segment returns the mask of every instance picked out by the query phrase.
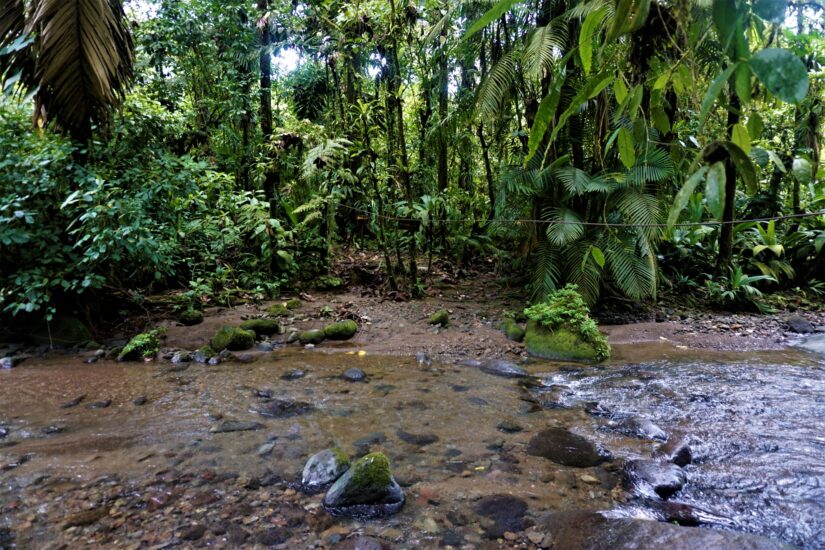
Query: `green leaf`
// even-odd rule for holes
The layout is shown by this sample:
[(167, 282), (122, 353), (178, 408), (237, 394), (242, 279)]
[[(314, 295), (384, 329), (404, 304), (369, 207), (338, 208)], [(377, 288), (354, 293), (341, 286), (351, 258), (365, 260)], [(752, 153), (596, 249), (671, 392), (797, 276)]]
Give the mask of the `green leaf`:
[(813, 175), (813, 167), (810, 161), (804, 158), (798, 157), (793, 160), (792, 167), (792, 172), (795, 178), (803, 185), (807, 185), (812, 181)]
[(729, 154), (736, 168), (738, 175), (742, 177), (749, 193), (754, 194), (757, 192), (757, 181), (755, 169), (749, 157), (739, 146), (732, 142), (726, 141), (720, 143), (725, 147)]
[(809, 81), (806, 67), (799, 58), (789, 51), (779, 48), (768, 48), (760, 51), (747, 62), (757, 77), (773, 95), (784, 101), (791, 103), (798, 103), (804, 99), (809, 89)]
[(714, 105), (725, 84), (735, 69), (737, 65), (730, 65), (714, 79), (708, 89), (702, 102), (699, 121), (699, 129), (703, 126), (706, 119), (711, 109)]
[(788, 0), (754, 0), (753, 5), (753, 10), (759, 17), (768, 21), (781, 23), (784, 19), (785, 13), (788, 6)]
[(614, 93), (618, 104), (623, 104), (628, 95), (628, 90), (624, 82), (623, 78), (617, 77), (613, 87)]
[(543, 98), (540, 104), (530, 132), (528, 144), (528, 153), (525, 159), (525, 164), (533, 157), (538, 149), (547, 130), (555, 115), (561, 94), (561, 89), (565, 79), (564, 75), (555, 79), (547, 96)]
[(713, 0), (712, 13), (713, 22), (717, 30), (719, 41), (725, 51), (731, 51), (731, 46), (734, 42), (734, 35), (736, 31), (739, 15), (736, 6), (735, 0)]
[(732, 127), (732, 142), (738, 146), (746, 155), (750, 155), (751, 145), (751, 140), (747, 128), (743, 125), (738, 123)]
[(605, 42), (611, 42), (621, 35), (638, 29), (646, 22), (650, 8), (650, 0), (618, 0), (616, 7), (612, 25), (607, 35)]
[(715, 162), (708, 170), (706, 179), (705, 194), (708, 209), (714, 219), (719, 220), (722, 218), (725, 200), (725, 194), (726, 178), (724, 162)]
[(495, 20), (499, 18), (506, 13), (515, 2), (515, 0), (501, 0), (483, 15), (480, 19), (476, 21), (464, 35), (462, 39), (466, 40), (476, 33), (481, 30)]
[(674, 201), (668, 216), (667, 225), (671, 227), (676, 224), (682, 211), (685, 207), (696, 188), (703, 180), (708, 170), (708, 166), (703, 166), (693, 174), (686, 182), (677, 194)]
[(778, 170), (783, 173), (787, 173), (787, 169), (785, 168), (784, 164), (778, 154), (772, 150), (766, 150), (767, 153), (770, 159)]
[(744, 63), (738, 65), (735, 71), (735, 91), (740, 100), (743, 105), (749, 105), (751, 98), (751, 71), (748, 65)]
[(589, 13), (582, 24), (581, 30), (579, 36), (579, 54), (585, 74), (589, 76), (592, 65), (593, 41), (595, 36), (607, 13), (607, 6), (603, 6)]
[(583, 103), (599, 94), (603, 90), (614, 81), (614, 77), (605, 73), (600, 73), (590, 78), (573, 99), (568, 107), (559, 118), (551, 136), (551, 142), (554, 141), (570, 116), (577, 112)]
[(653, 109), (652, 116), (654, 126), (657, 130), (663, 134), (669, 133), (671, 129), (670, 122), (667, 115), (664, 110), (660, 108)]
[(752, 139), (759, 139), (762, 133), (764, 126), (763, 121), (761, 117), (758, 113), (752, 113), (749, 117), (747, 123), (747, 128), (748, 132)]
[(620, 159), (623, 165), (628, 169), (632, 168), (635, 165), (636, 161), (634, 145), (634, 141), (631, 133), (625, 128), (623, 127), (618, 130), (618, 146)]
[(640, 107), (643, 100), (644, 95), (644, 91), (643, 86), (639, 85), (639, 86), (634, 87), (632, 98), (628, 106), (628, 114), (631, 120), (634, 121), (638, 118), (638, 111)]
[(605, 264), (605, 258), (604, 254), (600, 248), (592, 246), (590, 250), (591, 255), (596, 263), (598, 264), (600, 268), (603, 268)]

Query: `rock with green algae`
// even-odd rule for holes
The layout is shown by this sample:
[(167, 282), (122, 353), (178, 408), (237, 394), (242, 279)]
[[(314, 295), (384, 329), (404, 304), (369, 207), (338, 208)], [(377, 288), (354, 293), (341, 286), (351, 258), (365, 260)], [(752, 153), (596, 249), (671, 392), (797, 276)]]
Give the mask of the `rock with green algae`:
[(524, 338), (525, 332), (523, 328), (513, 319), (507, 319), (501, 324), (501, 328), (507, 337), (509, 339), (516, 342), (521, 342)]
[(285, 307), (289, 310), (299, 309), (303, 306), (303, 302), (300, 299), (294, 298), (285, 302)]
[(323, 275), (316, 279), (313, 286), (317, 289), (322, 290), (333, 290), (340, 289), (343, 285), (343, 281), (341, 278), (329, 275)]
[(179, 315), (178, 320), (181, 324), (188, 326), (196, 325), (202, 323), (204, 319), (204, 315), (202, 311), (194, 309), (188, 309)]
[(223, 326), (210, 341), (210, 346), (214, 351), (219, 352), (227, 349), (231, 351), (242, 351), (250, 348), (254, 345), (256, 336), (254, 331), (235, 327)]
[(338, 448), (330, 448), (322, 451), (310, 457), (303, 469), (301, 487), (304, 492), (310, 494), (315, 494), (327, 488), (339, 478), (350, 466), (350, 462), (349, 457)]
[(277, 317), (285, 316), (289, 314), (289, 310), (285, 303), (277, 303), (270, 306), (267, 310), (267, 312), (270, 316)]
[(441, 309), (433, 314), (430, 318), (428, 322), (433, 325), (438, 325), (442, 327), (448, 327), (450, 323), (449, 314), (446, 309)]
[(546, 359), (564, 361), (587, 362), (599, 362), (609, 357), (610, 349), (605, 337), (601, 334), (602, 342), (592, 343), (587, 341), (578, 333), (567, 326), (560, 326), (552, 330), (544, 327), (534, 320), (530, 320), (527, 324), (524, 337), (527, 351), (532, 355)]
[(117, 358), (118, 361), (135, 361), (154, 357), (159, 352), (159, 335), (161, 331), (156, 329), (151, 331), (139, 334), (132, 338), (120, 352)]
[(339, 322), (330, 324), (325, 327), (324, 331), (326, 338), (333, 340), (347, 340), (353, 337), (356, 333), (358, 328), (354, 320), (346, 320)]
[(392, 475), (389, 460), (383, 453), (371, 453), (357, 460), (328, 490), (323, 500), (324, 507), (331, 515), (365, 518), (381, 517), (397, 513), (402, 507), (405, 501), (404, 493)]
[(257, 337), (283, 333), (283, 329), (279, 321), (272, 319), (265, 319), (260, 318), (243, 321), (239, 326), (241, 329), (254, 331)]
[(299, 334), (299, 339), (300, 343), (305, 345), (310, 344), (317, 345), (323, 342), (326, 337), (325, 331), (321, 329), (312, 329), (304, 331)]

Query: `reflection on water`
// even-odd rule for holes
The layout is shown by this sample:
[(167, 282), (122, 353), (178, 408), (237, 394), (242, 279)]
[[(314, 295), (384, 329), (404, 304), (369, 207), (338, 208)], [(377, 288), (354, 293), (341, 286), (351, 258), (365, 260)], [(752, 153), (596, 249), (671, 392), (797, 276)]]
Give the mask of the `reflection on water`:
[[(363, 356), (284, 349), (261, 357), (253, 364), (195, 365), (174, 373), (167, 364), (80, 364), (78, 358), (32, 361), (0, 375), (0, 425), (10, 432), (0, 443), (0, 466), (30, 454), (30, 461), (1, 475), (0, 499), (20, 493), (44, 475), (83, 480), (114, 473), (138, 480), (168, 466), (172, 455), (179, 470), (217, 468), (258, 476), (273, 470), (288, 479), (296, 479), (306, 457), (333, 444), (354, 456), (376, 449), (388, 453), (400, 482), (415, 492), (425, 486), (438, 495), (443, 510), (461, 510), (473, 496), (506, 492), (529, 500), (531, 514), (557, 510), (614, 508), (616, 468), (570, 469), (524, 453), (529, 437), (548, 426), (564, 426), (605, 446), (620, 458), (648, 458), (659, 443), (622, 434), (609, 428), (610, 417), (590, 414), (596, 401), (603, 410), (649, 418), (671, 435), (684, 434), (690, 441), (697, 461), (687, 467), (689, 482), (676, 498), (732, 520), (737, 529), (756, 532), (812, 548), (825, 538), (825, 435), (825, 365), (803, 352), (703, 354), (657, 346), (620, 346), (612, 363), (591, 368), (538, 362), (527, 367), (550, 388), (555, 405), (535, 407), (534, 396), (516, 381), (494, 377), (470, 367), (419, 364), (412, 358)], [(280, 418), (261, 417), (256, 411), (279, 400), (313, 404), (316, 409)], [(399, 516), (383, 521), (409, 530), (426, 507), (412, 498)], [(259, 430), (212, 434), (212, 427), (229, 420), (261, 423)], [(348, 382), (339, 376), (351, 366), (365, 370), (367, 382)], [(581, 474), (591, 471), (601, 484), (581, 483)], [(281, 377), (298, 369), (306, 376), (286, 381)], [(109, 407), (90, 409), (88, 404), (111, 399)], [(73, 408), (60, 407), (85, 395)], [(141, 396), (146, 405), (133, 404)]]

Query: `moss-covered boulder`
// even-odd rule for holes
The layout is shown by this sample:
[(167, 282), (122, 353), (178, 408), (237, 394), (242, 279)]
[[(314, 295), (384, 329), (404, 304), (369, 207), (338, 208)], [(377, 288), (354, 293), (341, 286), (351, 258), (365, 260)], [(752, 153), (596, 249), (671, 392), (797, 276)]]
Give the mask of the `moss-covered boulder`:
[(159, 352), (159, 335), (161, 331), (156, 329), (151, 331), (139, 334), (133, 337), (120, 352), (117, 358), (118, 361), (135, 361), (147, 359), (154, 357)]
[(68, 346), (85, 343), (93, 338), (89, 330), (82, 321), (75, 317), (70, 315), (58, 315), (51, 322), (41, 321), (33, 330), (27, 331), (26, 338), (34, 344), (45, 345)]
[(285, 307), (289, 310), (299, 309), (303, 306), (303, 302), (300, 299), (294, 298), (285, 302)]
[(324, 341), (326, 337), (325, 331), (321, 329), (313, 329), (304, 331), (299, 334), (299, 339), (300, 343), (305, 345), (308, 344), (318, 345)]
[(273, 317), (278, 317), (285, 316), (289, 314), (289, 310), (285, 304), (281, 303), (277, 303), (270, 306), (267, 310), (268, 314)]
[(347, 340), (353, 337), (356, 333), (358, 328), (354, 320), (346, 320), (325, 326), (324, 331), (326, 338), (333, 340)]
[(182, 312), (178, 317), (178, 321), (182, 324), (186, 326), (191, 326), (196, 325), (202, 323), (204, 319), (204, 315), (202, 311), (194, 309), (188, 309)]
[(350, 466), (350, 462), (349, 457), (338, 448), (326, 449), (310, 457), (303, 469), (301, 487), (304, 492), (310, 494), (315, 494), (325, 489), (337, 480)]
[(432, 315), (427, 323), (434, 325), (438, 325), (442, 327), (448, 327), (450, 323), (449, 313), (446, 309), (442, 309), (432, 314)]
[(517, 342), (521, 342), (524, 338), (525, 330), (513, 319), (506, 319), (501, 325), (501, 329), (510, 340)]
[(325, 275), (319, 277), (315, 280), (313, 285), (316, 289), (321, 290), (335, 290), (340, 289), (343, 285), (343, 280), (338, 277), (329, 275)]
[(605, 340), (602, 345), (594, 344), (585, 340), (578, 332), (567, 326), (560, 326), (554, 329), (547, 329), (534, 320), (529, 320), (527, 325), (524, 337), (527, 351), (532, 355), (546, 359), (565, 361), (588, 362), (598, 362), (605, 359), (609, 356), (609, 347)]
[(256, 335), (254, 331), (235, 327), (223, 326), (210, 341), (210, 346), (214, 351), (219, 352), (225, 349), (233, 351), (240, 351), (248, 349), (254, 346)]
[(242, 322), (239, 326), (241, 329), (253, 331), (258, 337), (282, 333), (283, 330), (278, 320), (272, 319), (251, 319)]
[(383, 453), (371, 453), (359, 459), (330, 487), (323, 500), (323, 504), (326, 510), (333, 515), (367, 518), (381, 517), (393, 514), (400, 510), (405, 500), (404, 493), (392, 475), (388, 458)]

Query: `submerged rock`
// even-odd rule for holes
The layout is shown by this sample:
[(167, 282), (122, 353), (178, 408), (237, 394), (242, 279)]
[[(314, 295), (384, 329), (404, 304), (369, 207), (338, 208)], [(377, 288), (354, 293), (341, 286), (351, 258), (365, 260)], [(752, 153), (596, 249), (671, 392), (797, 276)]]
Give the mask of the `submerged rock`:
[(193, 357), (194, 361), (198, 363), (205, 364), (217, 354), (210, 346), (205, 346), (195, 351)]
[(619, 419), (610, 425), (616, 431), (622, 434), (643, 439), (654, 439), (664, 441), (668, 439), (667, 433), (658, 426), (646, 418), (634, 417), (631, 416)]
[(210, 348), (216, 352), (220, 352), (224, 350), (239, 351), (246, 350), (254, 346), (256, 336), (254, 331), (244, 329), (235, 327), (223, 326), (210, 341)]
[(314, 329), (310, 330), (304, 331), (299, 334), (299, 339), (300, 343), (305, 345), (308, 344), (318, 345), (324, 341), (326, 337), (324, 330), (318, 329)]
[[(544, 359), (593, 363), (601, 361), (609, 356), (609, 349), (605, 352), (603, 348), (584, 340), (579, 334), (568, 327), (562, 326), (549, 330), (543, 327), (536, 320), (529, 320), (525, 332), (526, 349), (530, 354)], [(606, 346), (606, 339), (603, 344)]]
[(442, 309), (432, 314), (428, 321), (429, 324), (434, 325), (438, 325), (444, 328), (448, 327), (450, 323), (449, 313), (446, 309)]
[(346, 320), (339, 322), (330, 324), (325, 327), (324, 330), (325, 337), (331, 340), (347, 340), (351, 338), (356, 334), (358, 327), (354, 320)]
[(687, 481), (687, 477), (684, 471), (676, 464), (660, 462), (653, 460), (635, 460), (627, 463), (625, 471), (629, 484), (645, 495), (650, 496), (657, 495), (661, 498), (666, 500), (681, 489)]
[(371, 453), (357, 460), (330, 488), (323, 499), (323, 506), (331, 515), (370, 518), (386, 516), (399, 512), (405, 501), (404, 492), (393, 477), (387, 457), (381, 453)]
[(308, 414), (315, 410), (315, 406), (309, 403), (291, 400), (279, 399), (262, 404), (256, 410), (257, 413), (265, 417), (278, 418), (284, 418)]
[(348, 381), (353, 382), (360, 382), (366, 380), (367, 376), (365, 372), (358, 368), (349, 368), (342, 374), (342, 378)]
[(178, 321), (182, 324), (186, 326), (193, 326), (202, 323), (204, 319), (204, 315), (202, 311), (194, 309), (189, 309), (179, 314)]
[(654, 453), (654, 457), (662, 459), (677, 465), (683, 467), (691, 463), (693, 459), (692, 450), (688, 443), (684, 440), (679, 438), (673, 438), (658, 447)]
[(526, 447), (527, 453), (534, 456), (539, 456), (560, 464), (573, 467), (591, 467), (612, 459), (611, 453), (600, 446), (594, 444), (583, 437), (561, 428), (550, 428), (535, 434)]
[(251, 421), (225, 420), (212, 427), (210, 431), (213, 433), (225, 433), (243, 431), (251, 431), (258, 430), (264, 427), (262, 423)]
[(772, 550), (792, 550), (793, 546), (754, 535), (736, 532), (680, 526), (653, 521), (625, 518), (607, 518), (596, 512), (585, 511), (551, 513), (542, 523), (541, 528), (549, 533), (550, 547), (567, 550), (588, 550), (599, 549), (622, 550), (635, 550), (651, 548), (665, 548), (669, 550), (700, 550), (723, 549)]
[(257, 337), (268, 336), (275, 334), (279, 334), (283, 332), (280, 322), (274, 319), (251, 319), (243, 322), (238, 326), (242, 329), (253, 331)]
[(401, 440), (412, 445), (419, 446), (419, 447), (428, 445), (439, 441), (439, 437), (434, 434), (418, 434), (407, 432), (399, 429), (396, 434)]
[(295, 369), (283, 374), (280, 378), (287, 381), (296, 380), (302, 378), (306, 375), (305, 371), (298, 369)]
[(514, 496), (501, 494), (484, 497), (475, 504), (474, 511), (479, 515), (491, 520), (491, 524), (483, 526), (485, 533), (489, 538), (496, 539), (503, 537), (506, 532), (516, 533), (525, 529), (530, 526), (524, 517), (528, 508), (527, 503), (523, 500)]
[(524, 369), (511, 362), (503, 360), (487, 360), (478, 363), (478, 367), (481, 371), (491, 375), (507, 378), (521, 378), (528, 377), (529, 373)]
[(325, 489), (341, 476), (350, 466), (350, 460), (340, 449), (334, 448), (326, 449), (310, 457), (303, 470), (301, 485), (304, 492), (310, 494), (315, 494)]

